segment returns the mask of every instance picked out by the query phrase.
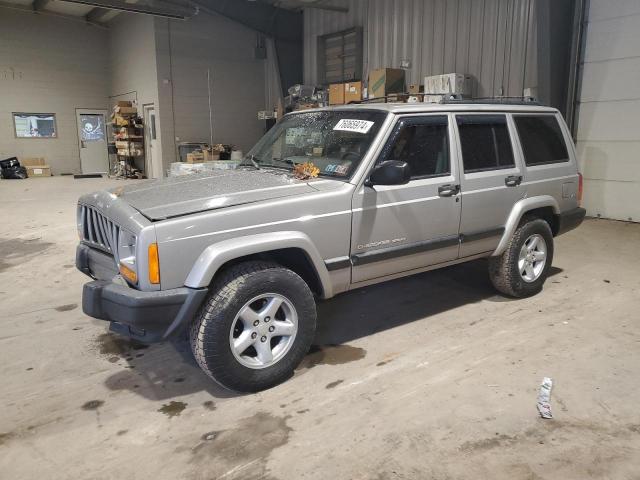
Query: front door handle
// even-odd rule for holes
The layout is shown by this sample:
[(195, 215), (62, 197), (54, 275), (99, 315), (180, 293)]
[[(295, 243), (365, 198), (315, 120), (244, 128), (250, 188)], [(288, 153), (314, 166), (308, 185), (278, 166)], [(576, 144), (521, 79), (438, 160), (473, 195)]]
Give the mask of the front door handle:
[(520, 185), (522, 181), (523, 177), (521, 176), (517, 176), (513, 175), (515, 176), (507, 176), (505, 179), (505, 185), (508, 187), (514, 187)]
[(450, 197), (456, 195), (460, 190), (460, 185), (451, 184), (447, 184), (445, 185), (439, 186), (438, 191), (438, 195), (442, 197)]

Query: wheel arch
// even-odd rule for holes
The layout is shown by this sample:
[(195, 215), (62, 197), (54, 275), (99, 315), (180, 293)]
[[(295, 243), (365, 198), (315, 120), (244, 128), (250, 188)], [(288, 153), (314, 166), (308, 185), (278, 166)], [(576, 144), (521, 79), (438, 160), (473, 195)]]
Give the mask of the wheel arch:
[(320, 298), (328, 298), (334, 295), (328, 271), (323, 259), (309, 237), (301, 232), (289, 231), (260, 234), (226, 240), (213, 244), (206, 248), (197, 259), (185, 282), (185, 286), (193, 288), (204, 288), (209, 286), (211, 282), (218, 273), (230, 266), (246, 260), (271, 260), (297, 273)]
[(498, 256), (502, 254), (507, 247), (509, 241), (520, 224), (522, 218), (526, 215), (533, 215), (548, 222), (554, 235), (558, 233), (559, 225), (558, 216), (560, 212), (558, 204), (555, 198), (549, 195), (543, 195), (519, 200), (512, 209), (507, 220), (503, 234), (497, 248), (492, 254), (492, 256)]

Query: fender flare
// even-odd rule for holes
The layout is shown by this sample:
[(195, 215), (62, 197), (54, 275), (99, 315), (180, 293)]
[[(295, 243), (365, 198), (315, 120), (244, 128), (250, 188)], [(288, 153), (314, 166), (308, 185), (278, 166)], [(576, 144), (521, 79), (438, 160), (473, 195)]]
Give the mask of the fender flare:
[(306, 234), (296, 231), (280, 231), (246, 236), (221, 241), (207, 247), (199, 256), (186, 279), (185, 286), (192, 288), (204, 288), (208, 287), (217, 271), (227, 262), (245, 256), (287, 248), (297, 248), (303, 250), (312, 264), (322, 287), (322, 298), (329, 298), (333, 295), (333, 291), (329, 273), (322, 257), (311, 240)]
[(523, 215), (527, 212), (534, 209), (545, 207), (551, 207), (555, 214), (559, 214), (560, 210), (559, 206), (555, 198), (549, 195), (543, 195), (522, 199), (515, 203), (506, 222), (504, 231), (500, 241), (496, 249), (491, 256), (499, 256), (506, 250), (508, 243), (514, 234)]

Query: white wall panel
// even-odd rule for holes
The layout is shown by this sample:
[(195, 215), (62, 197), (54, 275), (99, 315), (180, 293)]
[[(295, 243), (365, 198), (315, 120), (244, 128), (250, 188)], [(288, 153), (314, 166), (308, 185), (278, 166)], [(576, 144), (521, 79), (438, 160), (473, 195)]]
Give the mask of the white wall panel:
[(637, 158), (640, 147), (640, 46), (640, 2), (623, 0), (591, 0), (586, 35), (577, 138), (577, 149), (581, 171), (585, 177), (584, 204), (589, 214), (624, 220), (640, 221), (640, 163)]
[(585, 56), (585, 62), (606, 61), (624, 58), (636, 57), (640, 51), (640, 28), (637, 27), (640, 23), (640, 15), (631, 15), (633, 16), (617, 17), (612, 19), (595, 21), (589, 22), (586, 41)]
[(402, 60), (409, 59), (412, 65), (407, 74), (407, 83), (421, 83), (424, 76), (458, 71), (473, 75), (477, 78), (476, 96), (510, 95), (519, 96), (525, 87), (535, 88), (537, 83), (537, 70), (535, 36), (534, 0), (346, 0), (337, 2), (349, 8), (347, 13), (309, 9), (304, 12), (305, 40), (304, 75), (306, 83), (317, 83), (317, 36), (357, 26), (364, 27), (364, 72), (381, 67), (399, 67)]

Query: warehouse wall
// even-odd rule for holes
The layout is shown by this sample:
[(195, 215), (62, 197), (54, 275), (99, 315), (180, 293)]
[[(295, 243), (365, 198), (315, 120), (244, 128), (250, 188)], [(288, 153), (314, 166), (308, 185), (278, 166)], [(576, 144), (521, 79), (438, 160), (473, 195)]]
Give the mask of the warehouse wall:
[(454, 72), (467, 73), (476, 77), (477, 83), (474, 95), (482, 97), (499, 95), (522, 96), (524, 87), (537, 88), (537, 18), (536, 0), (344, 0), (336, 3), (349, 7), (348, 13), (308, 9), (304, 12), (304, 73), (305, 83), (317, 84), (317, 36), (342, 30), (355, 26), (362, 26), (364, 31), (364, 72), (381, 67), (399, 67), (402, 59), (411, 60), (411, 67), (407, 72), (407, 83), (422, 83), (423, 76)]
[[(257, 111), (266, 109), (266, 61), (256, 59), (254, 52), (258, 33), (221, 16), (202, 14), (187, 21), (156, 20), (156, 34), (160, 99), (161, 105), (173, 106), (173, 136), (177, 142), (188, 141), (234, 144), (246, 152), (263, 134), (264, 122), (257, 120)], [(162, 109), (163, 135), (169, 136), (166, 126), (166, 117)], [(168, 154), (163, 143), (165, 161), (174, 161), (175, 155)]]
[(588, 15), (578, 122), (577, 143), (581, 169), (585, 179), (584, 203), (589, 215), (599, 215), (613, 219), (640, 221), (640, 163), (638, 156), (640, 143), (640, 2), (625, 0), (591, 0)]
[[(162, 119), (158, 107), (159, 100), (155, 30), (154, 17), (145, 15), (122, 13), (109, 23), (109, 37), (110, 109), (119, 101), (129, 100), (137, 102), (139, 114), (143, 116), (143, 105), (148, 104), (156, 105), (157, 128)], [(145, 172), (147, 176), (157, 178), (162, 176), (163, 168), (162, 156), (159, 160), (154, 158), (149, 172)], [(144, 159), (140, 158), (135, 160), (138, 168), (144, 169)]]
[(154, 20), (151, 16), (132, 14), (121, 14), (109, 23), (109, 61), (110, 83), (110, 102), (113, 106), (117, 100), (128, 100), (137, 101), (141, 110), (143, 104), (156, 103), (158, 99)]
[[(0, 157), (5, 158), (9, 156), (28, 157), (40, 156), (46, 158), (54, 174), (80, 172), (80, 165), (75, 108), (108, 108), (108, 79), (107, 30), (88, 25), (84, 22), (0, 8)], [(51, 139), (16, 139), (11, 112), (55, 113), (59, 138)]]

